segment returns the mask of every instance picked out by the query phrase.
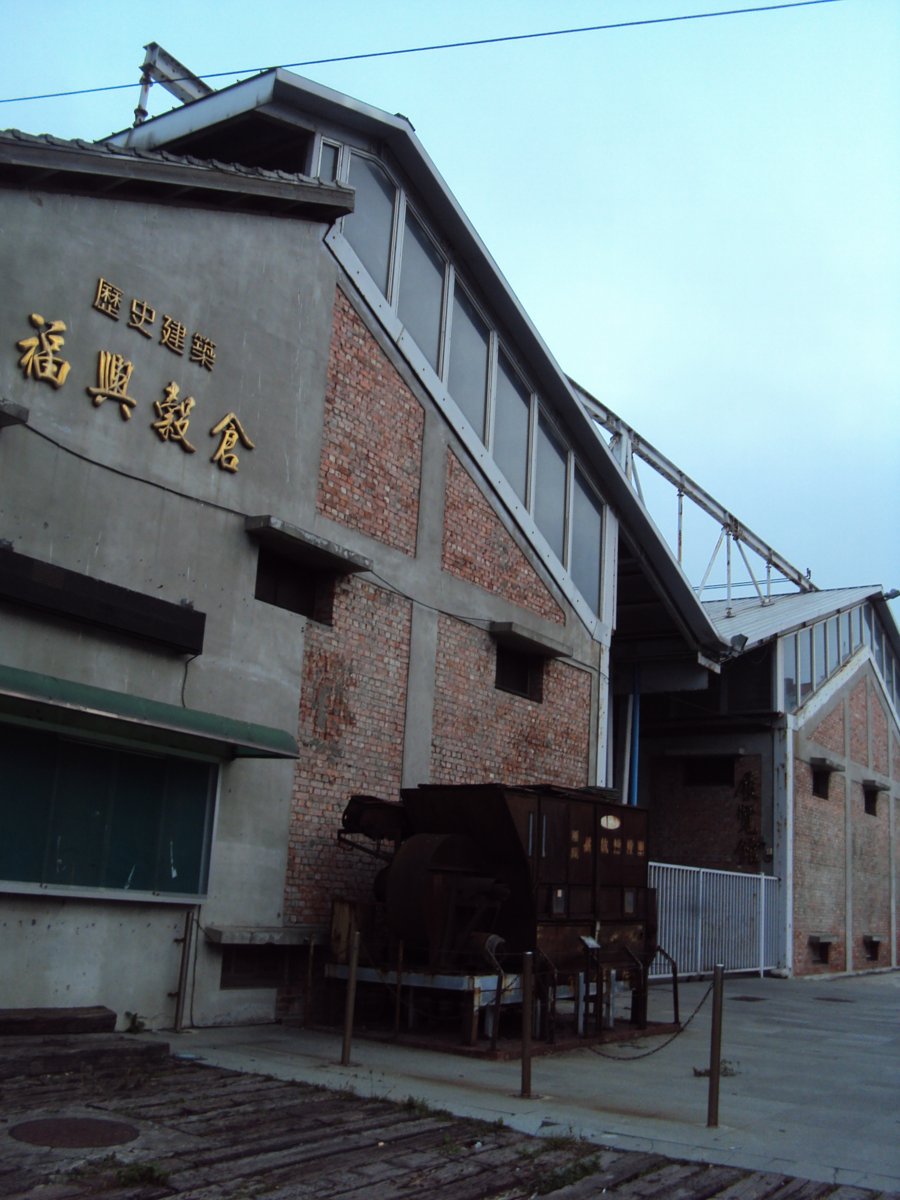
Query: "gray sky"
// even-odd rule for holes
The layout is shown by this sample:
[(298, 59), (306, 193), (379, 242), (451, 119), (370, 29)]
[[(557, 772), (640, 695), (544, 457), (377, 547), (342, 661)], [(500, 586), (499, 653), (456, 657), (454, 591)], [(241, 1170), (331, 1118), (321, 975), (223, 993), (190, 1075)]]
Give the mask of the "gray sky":
[[(900, 0), (840, 0), (809, 7), (645, 26), (296, 69), (300, 74), (409, 119), (561, 366), (642, 434), (822, 588), (874, 583), (900, 588)], [(274, 0), (254, 7), (235, 0), (158, 0), (150, 6), (51, 0), (36, 11), (17, 0), (0, 0), (5, 36), (0, 53), (0, 98), (133, 82), (129, 90), (0, 105), (0, 126), (92, 139), (132, 124), (144, 44), (156, 40), (197, 74), (241, 71), (209, 83), (221, 87), (269, 65), (434, 43), (709, 12), (774, 0), (509, 0), (456, 0), (443, 6), (403, 0), (345, 0), (340, 5)], [(703, 573), (715, 537), (689, 524), (686, 566), (695, 583)], [(666, 536), (674, 533), (675, 500), (667, 496), (664, 510), (651, 501)], [(156, 85), (150, 112), (165, 112), (175, 101)]]

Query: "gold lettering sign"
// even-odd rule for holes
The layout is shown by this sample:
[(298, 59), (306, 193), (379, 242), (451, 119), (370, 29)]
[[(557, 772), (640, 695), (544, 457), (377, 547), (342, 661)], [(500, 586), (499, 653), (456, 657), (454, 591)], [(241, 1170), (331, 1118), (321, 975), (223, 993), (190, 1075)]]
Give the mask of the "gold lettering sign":
[(57, 354), (66, 340), (62, 335), (66, 330), (66, 324), (62, 320), (47, 321), (39, 314), (32, 312), (29, 316), (30, 323), (38, 330), (37, 335), (17, 341), (17, 347), (25, 352), (18, 361), (25, 378), (46, 382), (56, 389), (63, 387), (71, 365)]
[[(91, 307), (118, 322), (124, 298), (124, 290), (103, 277), (98, 277)], [(136, 331), (148, 338), (152, 338), (157, 318), (157, 308), (144, 299), (135, 297), (130, 300), (127, 327)], [(187, 338), (188, 331), (184, 322), (170, 314), (164, 314), (161, 321), (159, 343), (177, 355), (183, 356), (188, 345)], [(195, 331), (191, 334), (188, 357), (190, 361), (209, 371), (214, 368), (216, 357), (216, 343), (201, 332)]]
[(221, 436), (220, 445), (210, 460), (224, 470), (231, 472), (238, 472), (238, 455), (233, 452), (235, 446), (240, 442), (247, 448), (252, 450), (256, 447), (246, 434), (237, 416), (233, 412), (228, 414), (210, 430), (211, 436)]
[(180, 444), (184, 451), (194, 453), (196, 448), (187, 441), (187, 433), (191, 412), (196, 402), (192, 395), (178, 401), (179, 389), (178, 383), (171, 381), (164, 389), (164, 399), (153, 402), (158, 419), (150, 425), (157, 433), (162, 441), (171, 441)]
[(94, 387), (89, 387), (85, 390), (92, 396), (94, 406), (98, 406), (106, 400), (110, 398), (119, 404), (120, 414), (125, 421), (131, 418), (131, 410), (136, 406), (136, 401), (127, 391), (133, 370), (133, 364), (121, 355), (104, 350), (99, 352), (97, 374), (99, 383)]
[[(46, 320), (40, 313), (31, 313), (28, 318), (36, 333), (16, 341), (16, 347), (21, 353), (17, 363), (26, 379), (46, 383), (56, 389), (63, 388), (72, 366), (60, 353), (65, 343), (66, 323), (60, 319)], [(139, 401), (130, 392), (135, 369), (134, 364), (122, 354), (107, 348), (98, 351), (95, 383), (84, 388), (96, 408), (109, 399), (118, 405), (122, 419), (129, 421)], [(182, 396), (179, 382), (171, 379), (163, 388), (162, 398), (152, 402), (156, 417), (149, 425), (161, 441), (178, 443), (185, 453), (196, 453), (196, 448), (188, 439), (188, 429), (198, 401), (192, 396)], [(127, 311), (127, 327), (151, 339), (157, 319), (157, 309), (144, 298), (132, 298), (124, 310), (124, 290), (102, 276), (97, 279), (91, 307), (115, 322)], [(159, 344), (182, 356), (188, 347), (188, 360), (209, 372), (216, 362), (216, 344), (204, 334), (194, 331), (187, 342), (188, 331), (184, 323), (171, 315), (164, 313), (160, 326)], [(234, 411), (228, 413), (210, 429), (209, 436), (220, 440), (209, 461), (233, 475), (239, 468), (238, 445), (250, 451), (256, 447)]]

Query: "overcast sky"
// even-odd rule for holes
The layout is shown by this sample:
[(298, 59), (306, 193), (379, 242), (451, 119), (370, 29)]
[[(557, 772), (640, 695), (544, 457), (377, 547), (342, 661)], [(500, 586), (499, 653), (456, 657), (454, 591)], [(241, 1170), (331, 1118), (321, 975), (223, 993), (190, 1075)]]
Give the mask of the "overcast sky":
[[(294, 69), (300, 74), (408, 119), (562, 367), (823, 588), (900, 581), (900, 0), (839, 0), (806, 7), (633, 27)], [(564, 0), (344, 1), (335, 3), (158, 0), (142, 7), (96, 0), (50, 0), (38, 10), (17, 0), (1, 0), (0, 99), (132, 82), (130, 89), (0, 105), (0, 126), (92, 139), (132, 124), (144, 44), (155, 40), (216, 88), (267, 66), (435, 43), (642, 20), (766, 4), (773, 0)], [(686, 563), (695, 583), (702, 575), (715, 539), (691, 525)], [(165, 112), (175, 100), (155, 85), (150, 112)], [(657, 516), (666, 536), (674, 534), (675, 500)]]

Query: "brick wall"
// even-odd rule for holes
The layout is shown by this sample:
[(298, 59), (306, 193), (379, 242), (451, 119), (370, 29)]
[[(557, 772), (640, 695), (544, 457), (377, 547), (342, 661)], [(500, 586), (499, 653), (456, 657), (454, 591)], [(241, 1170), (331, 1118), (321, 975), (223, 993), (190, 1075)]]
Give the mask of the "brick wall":
[(542, 704), (495, 689), (495, 642), (486, 632), (444, 615), (439, 620), (432, 741), (432, 783), (461, 783), (497, 780), (512, 784), (528, 784), (548, 781), (569, 786), (588, 785), (589, 721), (592, 677), (586, 672), (556, 660), (545, 664)]
[(832, 711), (814, 727), (809, 737), (824, 749), (829, 750), (843, 758), (845, 751), (845, 733), (844, 710), (843, 702), (841, 700)]
[(876, 812), (873, 816), (865, 811), (862, 785), (854, 781), (851, 786), (851, 825), (853, 880), (853, 959), (855, 968), (862, 969), (869, 965), (866, 960), (865, 934), (876, 934), (886, 938), (881, 947), (878, 965), (890, 965), (890, 893), (887, 885), (890, 869), (889, 838), (889, 797), (884, 793), (879, 793)]
[(684, 781), (685, 760), (677, 757), (656, 757), (651, 764), (651, 799), (652, 813), (649, 823), (649, 854), (653, 860), (711, 869), (754, 872), (761, 871), (766, 837), (761, 827), (761, 759), (759, 755), (745, 755), (735, 759), (733, 778), (728, 784), (692, 786)]
[(863, 676), (851, 690), (849, 701), (850, 741), (850, 755), (853, 761), (864, 765), (868, 765), (868, 729), (867, 706), (867, 679)]
[(341, 291), (337, 291), (328, 371), (318, 498), (318, 512), (409, 554), (415, 554), (419, 502), (424, 411)]
[[(806, 762), (794, 760), (794, 925), (793, 968), (798, 975), (846, 970), (846, 889), (845, 780), (843, 775), (831, 774), (828, 799), (812, 795), (812, 769)], [(810, 934), (830, 933), (838, 939), (830, 946), (828, 965), (817, 963), (814, 949), (810, 944)]]
[[(892, 857), (890, 842), (890, 799), (887, 793), (879, 793), (875, 815), (865, 812), (862, 778), (889, 776), (892, 737), (896, 737), (872, 670), (868, 669), (840, 694), (832, 711), (810, 729), (802, 731), (807, 741), (795, 761), (794, 784), (794, 971), (801, 974), (865, 969), (876, 964), (867, 961), (864, 934), (878, 934), (884, 937), (877, 966), (890, 965), (890, 884)], [(843, 764), (844, 771), (830, 774), (828, 799), (812, 796), (812, 770), (806, 760), (822, 750)], [(822, 932), (836, 934), (827, 965), (816, 962), (814, 949), (809, 944), (810, 935)], [(848, 886), (852, 901), (852, 945), (846, 946)], [(847, 880), (847, 819), (850, 827), (850, 876)]]
[(336, 840), (341, 816), (350, 794), (358, 791), (397, 800), (401, 777), (409, 648), (411, 605), (407, 600), (353, 577), (340, 583), (335, 597), (333, 626), (307, 623), (298, 738), (300, 753), (293, 792), (285, 904), (287, 922), (327, 921), (333, 895), (367, 900), (374, 869), (363, 856), (338, 847)]
[(442, 555), (442, 568), (449, 573), (473, 583), (545, 618), (560, 623), (565, 621), (564, 613), (455, 455), (451, 452), (448, 456)]
[(870, 711), (872, 750), (872, 760), (871, 764), (877, 774), (883, 777), (888, 776), (890, 768), (888, 736), (888, 723), (886, 711), (877, 687), (872, 683), (870, 687)]

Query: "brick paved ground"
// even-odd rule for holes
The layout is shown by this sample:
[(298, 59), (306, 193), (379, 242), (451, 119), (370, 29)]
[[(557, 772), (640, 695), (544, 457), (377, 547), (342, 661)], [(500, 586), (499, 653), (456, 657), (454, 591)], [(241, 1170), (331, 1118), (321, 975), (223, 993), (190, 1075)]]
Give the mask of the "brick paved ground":
[[(441, 1200), (518, 1200), (541, 1194), (560, 1200), (605, 1196), (613, 1200), (825, 1200), (889, 1200), (888, 1194), (788, 1178), (781, 1175), (677, 1161), (659, 1155), (608, 1149), (564, 1138), (533, 1138), (500, 1126), (445, 1116), (414, 1102), (395, 1104), (170, 1058), (164, 1045), (147, 1045), (117, 1034), (85, 1037), (0, 1038), (0, 1196), (13, 1200), (155, 1200), (170, 1197), (288, 1200), (314, 1197), (318, 1200), (398, 1200), (430, 1193)], [(130, 1126), (138, 1135), (123, 1144), (93, 1148), (49, 1148), (16, 1139), (14, 1131), (25, 1122), (49, 1118), (113, 1121)]]

